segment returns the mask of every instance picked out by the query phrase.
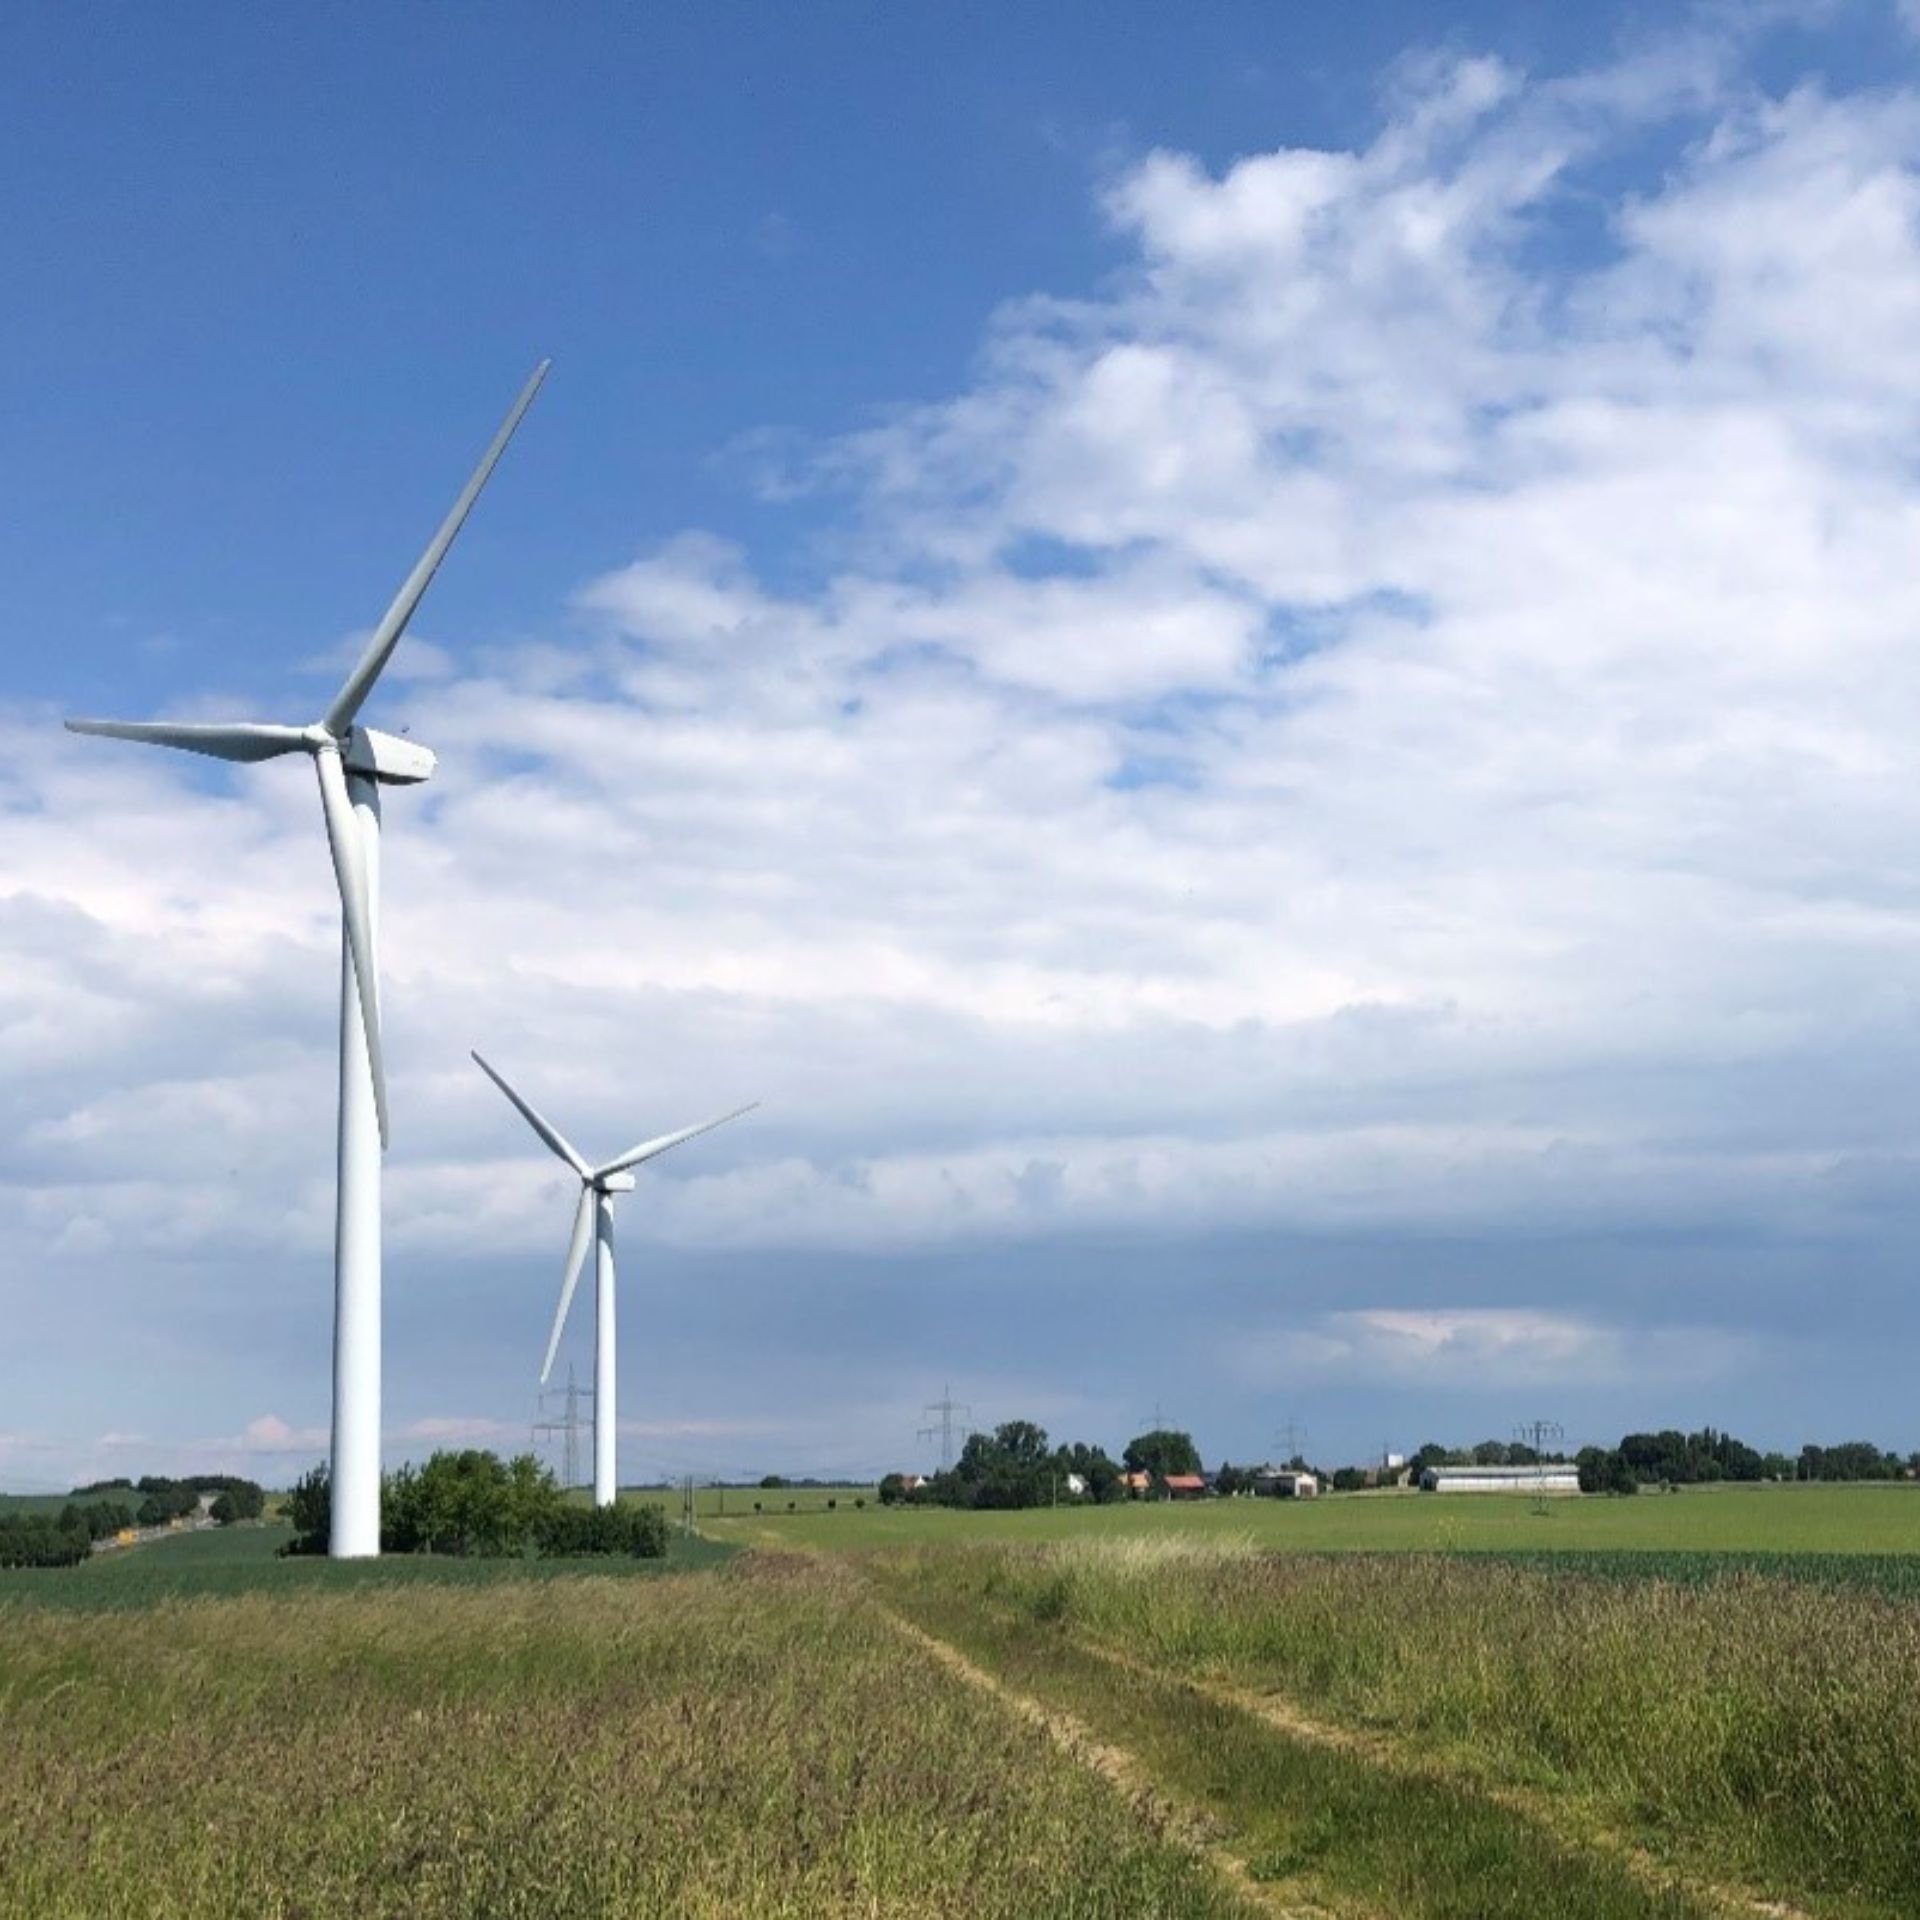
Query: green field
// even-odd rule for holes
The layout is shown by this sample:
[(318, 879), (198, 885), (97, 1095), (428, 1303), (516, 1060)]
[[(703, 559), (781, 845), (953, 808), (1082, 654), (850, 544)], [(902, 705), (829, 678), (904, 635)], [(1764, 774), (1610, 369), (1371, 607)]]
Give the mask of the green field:
[[(705, 1486), (695, 1487), (696, 1519), (753, 1517), (757, 1506), (763, 1515), (808, 1515), (858, 1511), (855, 1501), (877, 1506), (876, 1488), (871, 1482), (771, 1489)], [(678, 1487), (622, 1486), (619, 1497), (662, 1505), (676, 1523), (682, 1512), (682, 1490)]]
[(72, 1569), (0, 1573), (0, 1910), (67, 1916), (582, 1914), (1148, 1916), (1277, 1914), (1317, 1920), (1710, 1920), (1713, 1915), (1920, 1916), (1920, 1489), (1804, 1487), (1560, 1501), (1543, 1517), (1524, 1498), (1396, 1495), (973, 1515), (851, 1506), (860, 1491), (773, 1494), (707, 1494), (701, 1530), (661, 1563), (279, 1559), (280, 1524), (178, 1536)]
[(996, 1543), (1023, 1544), (1129, 1538), (1248, 1538), (1264, 1549), (1322, 1552), (1659, 1552), (1920, 1556), (1920, 1486), (1720, 1486), (1627, 1498), (1575, 1497), (1552, 1500), (1541, 1513), (1530, 1498), (1508, 1495), (1432, 1495), (1410, 1492), (1334, 1496), (1304, 1502), (1241, 1498), (1174, 1503), (1136, 1502), (977, 1514), (915, 1506), (790, 1515), (779, 1512), (702, 1523), (715, 1538), (814, 1548)]
[(136, 1509), (144, 1497), (136, 1492), (117, 1490), (110, 1493), (77, 1497), (69, 1493), (35, 1494), (0, 1494), (0, 1513), (38, 1513), (55, 1517), (69, 1502), (84, 1505), (97, 1501), (115, 1501)]
[(281, 1522), (173, 1534), (126, 1550), (99, 1555), (75, 1569), (0, 1569), (0, 1603), (68, 1610), (138, 1610), (161, 1602), (258, 1593), (287, 1595), (417, 1586), (482, 1585), (509, 1581), (534, 1582), (589, 1573), (605, 1578), (641, 1578), (714, 1566), (731, 1557), (734, 1549), (725, 1543), (671, 1534), (666, 1560), (523, 1561), (391, 1556), (372, 1561), (338, 1563), (314, 1556), (281, 1557), (292, 1530)]
[(852, 1576), (773, 1560), (645, 1582), (592, 1576), (266, 1591), (125, 1612), (0, 1608), (0, 1908), (20, 1915), (195, 1920), (335, 1915), (562, 1920), (612, 1914), (717, 1920), (850, 1915), (1219, 1920), (1246, 1911), (1206, 1868), (1023, 1721), (921, 1656)]
[(1594, 1578), (1476, 1556), (1275, 1555), (1191, 1535), (1058, 1546), (908, 1549), (875, 1557), (868, 1576), (910, 1616), (1034, 1697), (1075, 1715), (1090, 1738), (1139, 1752), (1165, 1790), (1182, 1793), (1229, 1830), (1242, 1857), (1269, 1862), (1293, 1899), (1316, 1910), (1508, 1914), (1634, 1911), (1609, 1866), (1640, 1890), (1709, 1906), (1776, 1902), (1773, 1912), (1914, 1915), (1920, 1904), (1920, 1604), (1748, 1574), (1707, 1585)]

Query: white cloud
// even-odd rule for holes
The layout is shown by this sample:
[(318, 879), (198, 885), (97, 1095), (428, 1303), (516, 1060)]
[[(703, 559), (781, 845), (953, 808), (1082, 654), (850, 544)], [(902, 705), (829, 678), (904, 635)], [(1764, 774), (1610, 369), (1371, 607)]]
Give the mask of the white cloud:
[(1328, 1313), (1306, 1327), (1290, 1327), (1236, 1340), (1227, 1358), (1244, 1376), (1269, 1385), (1294, 1385), (1318, 1379), (1464, 1391), (1483, 1401), (1526, 1386), (1666, 1385), (1699, 1388), (1752, 1361), (1760, 1344), (1754, 1336), (1715, 1327), (1617, 1325), (1547, 1307), (1461, 1308), (1375, 1308)]
[[(661, 1166), (622, 1231), (681, 1246), (895, 1250), (1075, 1235), (1675, 1225), (1805, 1231), (1880, 1203), (1920, 1152), (1911, 1100), (1872, 1076), (1915, 1051), (1906, 979), (1920, 944), (1920, 798), (1905, 771), (1920, 724), (1920, 503), (1909, 452), (1920, 417), (1920, 93), (1762, 95), (1702, 38), (1565, 81), (1532, 81), (1490, 60), (1410, 62), (1376, 141), (1346, 152), (1277, 148), (1215, 173), (1189, 155), (1154, 151), (1115, 174), (1101, 204), (1133, 263), (1096, 294), (1018, 302), (997, 317), (972, 384), (827, 450), (819, 465), (852, 503), (817, 579), (684, 529), (581, 588), (551, 636), (478, 666), (455, 651), (380, 693), (383, 725), (414, 721), (443, 757), (434, 785), (390, 804), (384, 946), (396, 1125), (390, 1241), (455, 1293), (462, 1262), (558, 1259), (565, 1188), (464, 1059), (479, 1042), (592, 1152), (761, 1094), (764, 1112)], [(328, 1238), (336, 930), (311, 783), (276, 767), (235, 778), (52, 731), (52, 715), (15, 712), (0, 729), (0, 1033), (14, 1207), (0, 1251), (21, 1260), (322, 1262)], [(1488, 1332), (1464, 1322), (1437, 1344), (1372, 1324), (1316, 1336), (1444, 1371)]]

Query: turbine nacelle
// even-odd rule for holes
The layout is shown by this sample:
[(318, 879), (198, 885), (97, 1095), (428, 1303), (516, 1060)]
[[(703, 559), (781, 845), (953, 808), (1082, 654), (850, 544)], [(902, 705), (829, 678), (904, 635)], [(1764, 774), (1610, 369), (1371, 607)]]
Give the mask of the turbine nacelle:
[(615, 1173), (601, 1178), (593, 1183), (598, 1191), (605, 1194), (614, 1194), (629, 1193), (635, 1190), (637, 1183), (635, 1177), (629, 1173)]
[(347, 771), (390, 785), (418, 784), (430, 778), (438, 765), (433, 751), (411, 740), (355, 724), (350, 731), (341, 758)]

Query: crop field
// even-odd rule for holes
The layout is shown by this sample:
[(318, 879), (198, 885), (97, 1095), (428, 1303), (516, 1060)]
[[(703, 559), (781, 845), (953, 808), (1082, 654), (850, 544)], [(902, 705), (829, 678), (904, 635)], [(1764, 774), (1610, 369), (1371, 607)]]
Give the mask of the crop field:
[[(781, 1488), (696, 1486), (694, 1510), (699, 1521), (715, 1518), (747, 1519), (759, 1515), (802, 1516), (859, 1511), (856, 1501), (870, 1507), (878, 1504), (873, 1483), (791, 1486)], [(682, 1510), (682, 1492), (678, 1486), (622, 1486), (621, 1498), (647, 1501), (664, 1506), (671, 1517), (677, 1520)]]
[(908, 1617), (1047, 1709), (1071, 1717), (1087, 1741), (1118, 1747), (1219, 1828), (1231, 1853), (1297, 1905), (1336, 1912), (1508, 1914), (1743, 1911), (1920, 1914), (1920, 1605), (1738, 1572), (1712, 1584), (1602, 1578), (1471, 1557), (1266, 1554), (1224, 1542), (1175, 1537), (1059, 1546), (904, 1549), (875, 1559), (869, 1574)]
[(0, 1569), (0, 1608), (13, 1601), (24, 1608), (94, 1611), (142, 1609), (162, 1602), (256, 1593), (292, 1595), (412, 1586), (482, 1585), (507, 1581), (532, 1582), (578, 1575), (585, 1568), (604, 1578), (650, 1578), (665, 1572), (694, 1570), (723, 1562), (735, 1550), (725, 1544), (671, 1534), (666, 1560), (534, 1561), (412, 1557), (338, 1563), (319, 1557), (280, 1558), (292, 1530), (280, 1522), (180, 1533), (96, 1558), (74, 1569)]
[[(663, 1563), (279, 1560), (280, 1525), (185, 1535), (78, 1568), (0, 1576), (0, 1911), (55, 1915), (718, 1915), (1295, 1916), (1297, 1920), (1669, 1920), (1920, 1915), (1920, 1580), (1919, 1499), (1905, 1489), (1811, 1489), (1566, 1502), (1541, 1521), (1549, 1552), (1526, 1545), (1527, 1502), (1383, 1498), (978, 1516), (855, 1510), (708, 1520)], [(1429, 1523), (1448, 1525), (1454, 1552), (1381, 1547), (1377, 1531)]]
[(589, 1576), (452, 1585), (261, 1591), (112, 1612), (0, 1604), (0, 1905), (33, 1916), (476, 1916), (1036, 1916), (1225, 1916), (1244, 1911), (1214, 1873), (1028, 1723), (921, 1654), (853, 1575), (819, 1564), (748, 1555), (720, 1569), (647, 1581)]
[(998, 1543), (1037, 1544), (1140, 1538), (1250, 1539), (1264, 1550), (1326, 1552), (1653, 1553), (1920, 1556), (1920, 1485), (1710, 1487), (1623, 1499), (1559, 1498), (1538, 1513), (1531, 1498), (1509, 1495), (1430, 1495), (1411, 1492), (1336, 1496), (1305, 1502), (1242, 1498), (1176, 1503), (1136, 1502), (981, 1513), (917, 1506), (852, 1510), (844, 1500), (833, 1514), (766, 1512), (701, 1522), (713, 1538), (812, 1548)]

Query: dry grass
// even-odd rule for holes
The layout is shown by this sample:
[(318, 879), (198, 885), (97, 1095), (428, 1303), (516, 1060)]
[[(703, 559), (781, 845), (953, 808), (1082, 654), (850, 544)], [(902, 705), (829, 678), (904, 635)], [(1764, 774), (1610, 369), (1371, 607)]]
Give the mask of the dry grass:
[(7, 1910), (46, 1916), (405, 1915), (948, 1916), (1228, 1915), (1239, 1908), (1203, 1868), (1137, 1825), (1120, 1799), (1027, 1727), (922, 1657), (846, 1576), (818, 1568), (753, 1568), (643, 1583), (594, 1578), (453, 1588), (250, 1596), (164, 1605), (139, 1614), (0, 1609), (0, 1882)]
[(1387, 1736), (1469, 1778), (1559, 1792), (1618, 1832), (1791, 1897), (1834, 1896), (1878, 1912), (1920, 1912), (1920, 1605), (1879, 1595), (1739, 1574), (1714, 1582), (1601, 1579), (1441, 1557), (1260, 1556), (1235, 1543), (1218, 1552), (1136, 1543), (1049, 1552), (993, 1550), (906, 1562), (909, 1579), (965, 1592), (1170, 1674), (1288, 1695), (1327, 1719)]

